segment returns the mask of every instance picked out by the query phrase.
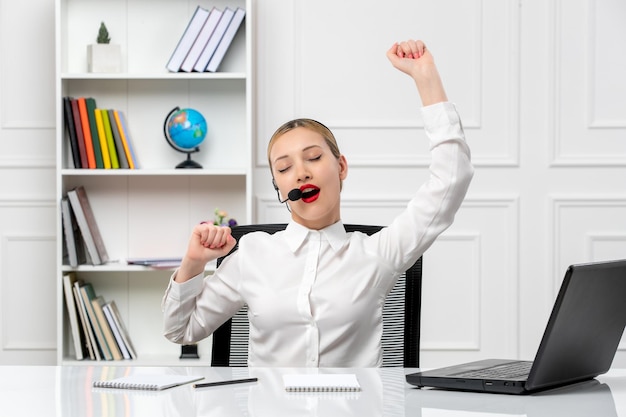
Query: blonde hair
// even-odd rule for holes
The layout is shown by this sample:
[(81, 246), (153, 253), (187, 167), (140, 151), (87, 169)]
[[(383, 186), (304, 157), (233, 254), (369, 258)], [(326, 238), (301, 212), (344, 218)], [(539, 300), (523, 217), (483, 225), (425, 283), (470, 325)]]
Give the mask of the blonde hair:
[(313, 119), (299, 118), (300, 119), (295, 119), (285, 123), (276, 130), (270, 139), (267, 150), (267, 155), (270, 168), (272, 172), (272, 163), (270, 155), (271, 150), (276, 140), (286, 133), (296, 128), (302, 127), (318, 133), (322, 136), (329, 147), (333, 155), (338, 159), (339, 159), (341, 155), (336, 139), (330, 129), (323, 124)]

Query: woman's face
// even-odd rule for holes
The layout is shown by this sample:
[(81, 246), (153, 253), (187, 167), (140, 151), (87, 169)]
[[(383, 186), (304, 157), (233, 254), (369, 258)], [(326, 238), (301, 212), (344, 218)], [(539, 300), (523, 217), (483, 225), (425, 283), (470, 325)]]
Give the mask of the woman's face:
[(272, 173), (283, 200), (292, 189), (296, 188), (302, 191), (302, 198), (290, 204), (293, 220), (311, 229), (320, 229), (330, 225), (340, 220), (340, 197), (341, 181), (347, 177), (347, 162), (343, 155), (338, 158), (334, 156), (325, 140), (319, 133), (303, 127), (298, 127), (287, 132), (275, 140), (270, 152), (270, 158), (272, 165)]

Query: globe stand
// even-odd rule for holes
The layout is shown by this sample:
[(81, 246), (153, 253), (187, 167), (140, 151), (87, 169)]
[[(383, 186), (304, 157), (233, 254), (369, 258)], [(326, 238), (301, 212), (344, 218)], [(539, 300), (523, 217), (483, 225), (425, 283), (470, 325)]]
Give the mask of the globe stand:
[(202, 165), (195, 161), (191, 160), (191, 154), (200, 151), (199, 147), (192, 148), (183, 148), (176, 145), (169, 135), (167, 127), (169, 121), (173, 114), (179, 111), (180, 107), (177, 106), (173, 109), (172, 109), (165, 119), (163, 130), (166, 141), (173, 149), (179, 152), (187, 154), (187, 159), (175, 166), (176, 169), (201, 169)]
[[(191, 153), (194, 153), (192, 152), (187, 152), (187, 159), (177, 165), (176, 164), (176, 169), (201, 169), (202, 165), (197, 162), (192, 160), (191, 157)], [(194, 152), (199, 151), (198, 147)]]

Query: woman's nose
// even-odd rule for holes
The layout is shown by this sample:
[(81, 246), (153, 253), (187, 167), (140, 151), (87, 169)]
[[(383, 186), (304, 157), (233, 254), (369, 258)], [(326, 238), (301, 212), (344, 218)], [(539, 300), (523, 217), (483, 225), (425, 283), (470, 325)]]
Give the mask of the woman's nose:
[(298, 182), (305, 182), (311, 179), (311, 175), (308, 169), (304, 165), (300, 164), (297, 169), (297, 178)]

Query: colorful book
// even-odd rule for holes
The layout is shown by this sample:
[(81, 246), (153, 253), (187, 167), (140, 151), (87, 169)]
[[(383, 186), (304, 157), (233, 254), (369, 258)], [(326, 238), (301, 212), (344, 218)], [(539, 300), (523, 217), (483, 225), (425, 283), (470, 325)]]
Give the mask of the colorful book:
[(135, 152), (129, 127), (123, 112), (117, 110), (118, 117), (121, 125), (123, 136), (125, 140), (128, 147), (128, 151), (130, 154), (130, 158), (133, 162), (134, 169), (139, 169), (139, 164), (137, 159), (136, 152)]
[(116, 124), (117, 130), (119, 134), (126, 159), (128, 163), (128, 169), (135, 169), (134, 157), (131, 151), (130, 140), (124, 125), (122, 123), (122, 115), (121, 111), (115, 110), (113, 112)]
[(102, 152), (103, 167), (106, 169), (111, 169), (111, 161), (108, 149), (106, 133), (105, 132), (102, 116), (100, 109), (96, 108), (94, 112), (98, 134), (100, 143), (100, 147)]
[(120, 167), (117, 155), (117, 152), (111, 128), (111, 124), (109, 118), (108, 111), (105, 109), (100, 109), (101, 114), (104, 128), (105, 132), (107, 146), (109, 153), (110, 158), (111, 168), (116, 169)]
[(214, 31), (201, 54), (194, 66), (194, 71), (199, 72), (204, 72), (208, 65), (222, 38), (226, 31), (234, 15), (234, 10), (228, 7), (226, 7), (223, 12), (221, 17)]
[(215, 29), (222, 15), (222, 11), (213, 7), (208, 18), (191, 48), (181, 67), (181, 71), (188, 72), (193, 71), (194, 67)]
[(84, 140), (83, 131), (81, 123), (80, 113), (77, 99), (72, 99), (71, 104), (76, 135), (80, 158), (80, 165), (75, 168), (88, 168), (88, 163)]
[(220, 65), (245, 17), (245, 10), (238, 7), (235, 12), (233, 17), (229, 24), (227, 29), (222, 38), (206, 69), (209, 72), (216, 72)]
[(178, 72), (180, 69), (194, 42), (198, 36), (202, 28), (209, 16), (210, 11), (198, 5), (183, 34), (169, 60), (166, 67), (170, 72)]
[(76, 134), (76, 129), (73, 118), (73, 113), (72, 106), (71, 102), (72, 98), (68, 96), (63, 97), (64, 111), (64, 117), (68, 139), (70, 146), (72, 161), (75, 168), (81, 168), (80, 152), (78, 146)]
[(108, 116), (112, 134), (114, 140), (117, 153), (117, 157), (120, 169), (128, 169), (129, 165), (124, 148), (121, 137), (115, 117), (115, 110), (109, 108), (108, 112)]
[(95, 117), (96, 103), (95, 98), (89, 97), (85, 99), (87, 111), (87, 115), (89, 120), (89, 124), (93, 147), (95, 159), (95, 163), (96, 167), (100, 169), (104, 168), (103, 162), (103, 158), (99, 134)]
[(87, 112), (86, 101), (84, 97), (77, 98), (83, 133), (83, 136), (85, 144), (85, 150), (86, 152), (88, 165), (87, 168), (92, 169), (96, 169), (95, 157), (91, 132), (88, 115)]

